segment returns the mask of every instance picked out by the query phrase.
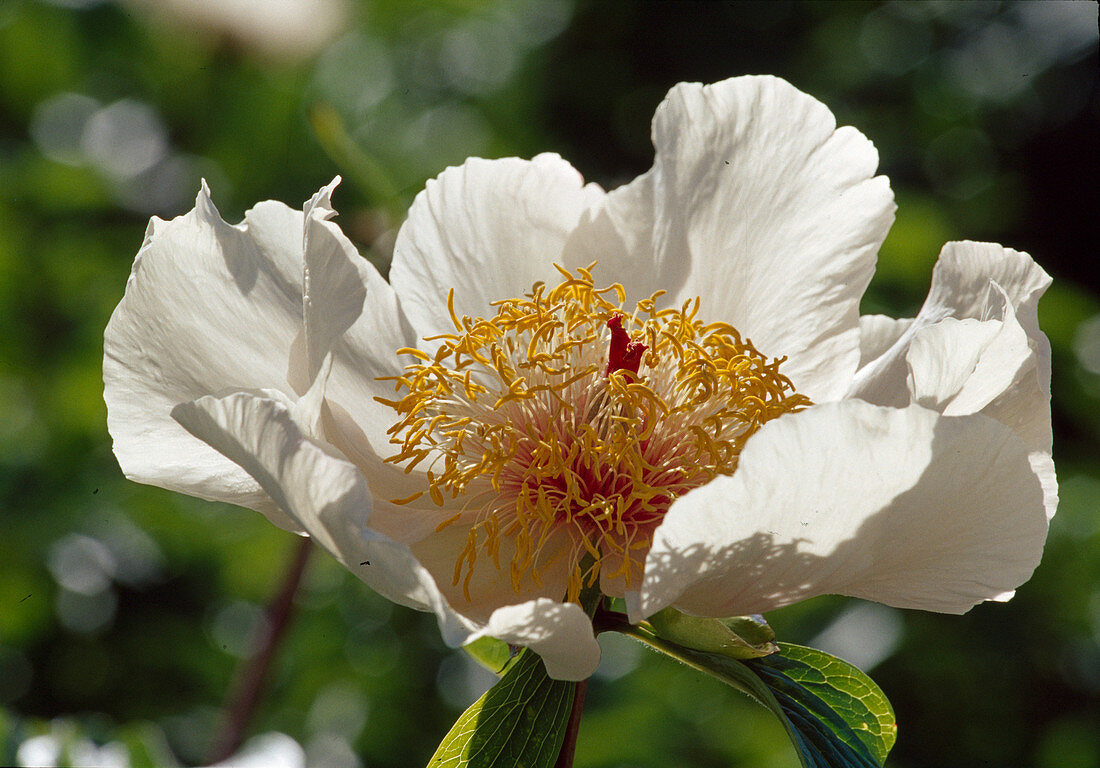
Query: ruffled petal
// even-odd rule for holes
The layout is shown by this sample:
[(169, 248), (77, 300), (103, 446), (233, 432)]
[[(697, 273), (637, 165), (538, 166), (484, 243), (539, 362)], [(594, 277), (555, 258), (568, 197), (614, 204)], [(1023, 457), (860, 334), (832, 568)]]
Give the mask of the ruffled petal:
[(172, 406), (207, 394), (273, 388), (291, 396), (308, 391), (326, 358), (330, 366), (318, 405), (325, 427), (318, 433), (371, 475), (377, 491), (388, 498), (407, 496), (409, 486), (422, 483), (422, 474), (410, 478), (382, 461), (391, 450), (386, 432), (393, 421), (393, 411), (373, 398), (392, 394), (392, 386), (376, 379), (401, 373), (402, 365), (395, 351), (416, 341), (393, 290), (336, 226), (330, 199), (338, 178), (306, 203), (304, 215), (275, 202), (260, 203), (235, 227), (221, 221), (204, 186), (193, 212), (169, 223), (153, 219), (124, 298), (106, 330), (104, 365), (109, 421), (120, 463), (129, 477), (209, 499), (226, 501), (259, 510), (282, 528), (295, 527), (246, 472), (181, 429), (169, 415)]
[[(1003, 291), (1029, 338), (1046, 340), (1038, 325), (1037, 304), (1051, 283), (1051, 278), (1028, 254), (993, 243), (961, 241), (947, 243), (942, 250), (933, 273), (931, 290), (921, 313), (938, 314), (935, 309), (945, 310), (944, 314), (959, 318), (973, 317), (985, 320), (982, 315), (990, 311), (991, 301), (997, 302), (997, 293)], [(1049, 344), (1044, 349), (1049, 354)]]
[[(980, 413), (995, 419), (1011, 428), (1031, 450), (1032, 469), (1042, 482), (1048, 519), (1056, 512), (1058, 494), (1053, 462), (1050, 408), (1050, 344), (1038, 326), (1037, 306), (1051, 279), (1027, 254), (987, 243), (959, 242), (944, 246), (934, 271), (930, 293), (918, 316), (911, 321), (895, 321), (904, 329), (884, 351), (880, 340), (878, 354), (862, 364), (850, 394), (873, 403), (901, 407), (914, 402), (949, 415)], [(864, 329), (877, 325), (880, 338), (886, 323), (870, 320)]]
[[(310, 384), (326, 357), (333, 359), (324, 392), (326, 401), (326, 438), (362, 469), (380, 467), (368, 477), (386, 478), (393, 475), (381, 468), (381, 458), (392, 454), (387, 431), (394, 421), (394, 410), (376, 401), (375, 397), (393, 397), (393, 384), (378, 379), (402, 374), (404, 362), (396, 355), (399, 348), (416, 345), (416, 336), (391, 286), (383, 279), (373, 265), (366, 261), (334, 222), (330, 196), (339, 181), (339, 177), (307, 202), (304, 238), (304, 323), (299, 343), (306, 361), (305, 380), (293, 382), (299, 392)], [(377, 490), (388, 495), (393, 489), (383, 483)]]
[(454, 310), (459, 316), (483, 317), (491, 311), (490, 301), (523, 296), (537, 280), (555, 283), (561, 278), (552, 265), (561, 259), (562, 247), (583, 212), (604, 194), (592, 185), (585, 186), (579, 173), (557, 155), (543, 154), (530, 161), (513, 158), (490, 160), (472, 158), (460, 166), (447, 169), (416, 197), (396, 240), (390, 280), (420, 337), (453, 330), (447, 305), (449, 290), (454, 289)]
[(305, 345), (306, 381), (299, 384), (308, 387), (342, 335), (352, 327), (362, 314), (366, 296), (367, 273), (371, 267), (359, 254), (331, 219), (337, 214), (331, 204), (331, 195), (341, 180), (337, 176), (330, 184), (318, 191), (304, 206), (303, 257), (303, 322), (301, 343)]
[(947, 415), (983, 414), (1006, 425), (1020, 437), (1031, 452), (1033, 470), (1042, 482), (1048, 519), (1054, 516), (1057, 506), (1057, 483), (1051, 458), (1052, 440), (1049, 393), (1044, 390), (1044, 382), (1049, 381), (1049, 359), (1045, 360), (1039, 348), (1046, 348), (1030, 340), (1011, 307), (1007, 294), (1001, 291), (1000, 307), (992, 310), (994, 317), (984, 321), (947, 319), (917, 331), (905, 359), (909, 370), (908, 384), (912, 401)]
[(913, 318), (905, 318), (897, 319), (884, 315), (865, 315), (860, 317), (860, 367), (879, 357), (895, 343), (913, 322)]
[(876, 357), (862, 364), (849, 390), (849, 395), (877, 404), (901, 406), (909, 402), (906, 360), (910, 345), (918, 332), (947, 318), (987, 320), (1003, 310), (1004, 298), (1015, 315), (1037, 357), (1041, 389), (1049, 395), (1050, 345), (1038, 326), (1037, 303), (1051, 282), (1050, 278), (1027, 254), (995, 244), (964, 241), (947, 243), (942, 250), (934, 270), (930, 292), (919, 313), (892, 345)]
[(175, 407), (172, 415), (190, 432), (247, 470), (287, 515), (292, 518), (342, 564), (383, 596), (397, 603), (435, 613), (445, 642), (454, 648), (486, 635), (531, 647), (544, 658), (549, 674), (560, 679), (583, 679), (596, 667), (599, 652), (588, 618), (580, 608), (543, 599), (497, 608), (484, 623), (472, 619), (449, 604), (431, 575), (406, 547), (371, 527), (371, 499), (367, 484), (357, 468), (309, 437), (294, 419), (294, 405), (277, 396), (263, 397), (241, 391), (222, 398), (206, 397)]
[(406, 548), (391, 541), (368, 526), (371, 508), (370, 492), (357, 469), (309, 438), (292, 417), (292, 405), (271, 393), (266, 397), (240, 392), (220, 398), (209, 396), (175, 406), (171, 415), (189, 432), (246, 470), (279, 506), (281, 510), (342, 563), (380, 593), (398, 603), (422, 609), (433, 606), (432, 583)]
[(654, 114), (652, 135), (656, 153), (653, 169), (626, 186), (610, 192), (604, 205), (588, 214), (570, 243), (568, 262), (575, 265), (599, 259), (599, 275), (625, 283), (633, 300), (664, 289), (673, 303), (700, 296), (706, 317), (731, 323), (766, 355), (789, 357), (783, 369), (799, 390), (819, 402), (842, 396), (859, 361), (858, 304), (873, 272), (877, 251), (892, 223), (895, 206), (887, 178), (875, 175), (879, 156), (869, 140), (852, 127), (839, 128), (827, 106), (774, 77), (738, 77), (711, 85), (681, 84), (673, 88)]
[(192, 212), (171, 221), (152, 220), (123, 296), (105, 331), (104, 377), (109, 429), (120, 465), (128, 478), (208, 499), (229, 502), (261, 511), (280, 527), (293, 527), (257, 484), (242, 469), (183, 430), (170, 416), (171, 407), (207, 394), (236, 389), (274, 388), (290, 393), (289, 373), (297, 363), (290, 348), (301, 327), (301, 264), (302, 214), (275, 202), (262, 203), (248, 213), (242, 225), (230, 226), (220, 218), (204, 183)]
[(735, 475), (721, 477), (675, 501), (655, 535), (641, 591), (627, 597), (633, 620), (671, 604), (690, 613), (714, 616), (757, 613), (821, 594), (850, 595), (901, 607), (960, 614), (982, 600), (1001, 599), (1026, 580), (1040, 560), (1047, 529), (1041, 484), (1031, 469), (1027, 446), (1005, 425), (981, 415), (946, 417), (917, 406), (901, 409), (882, 408), (857, 401), (821, 405), (767, 423), (745, 446)]
[(914, 335), (906, 358), (908, 370), (908, 384), (912, 401), (927, 408), (949, 415), (976, 413), (1008, 390), (1024, 375), (1025, 369), (1034, 369), (1035, 355), (1029, 347), (1027, 337), (1010, 308), (1008, 314), (996, 319), (984, 320), (947, 318), (936, 324), (922, 328)]
[(856, 395), (860, 398), (876, 404), (894, 407), (906, 407), (910, 402), (910, 396), (906, 385), (906, 366), (904, 355), (898, 352), (907, 349), (912, 337), (914, 318), (896, 320), (880, 315), (860, 317), (861, 344), (860, 367), (856, 377), (857, 382), (861, 374), (874, 370), (876, 379)]

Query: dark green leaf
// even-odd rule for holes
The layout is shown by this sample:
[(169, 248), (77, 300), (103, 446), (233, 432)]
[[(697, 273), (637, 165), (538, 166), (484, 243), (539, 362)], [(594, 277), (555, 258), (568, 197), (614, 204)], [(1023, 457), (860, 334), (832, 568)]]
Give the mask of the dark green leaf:
[(553, 680), (546, 673), (541, 659), (532, 651), (524, 650), (508, 664), (500, 681), (464, 712), (444, 739), (428, 764), (428, 768), (550, 768), (557, 759), (572, 705), (575, 683)]
[(896, 736), (893, 712), (881, 690), (865, 675), (853, 666), (822, 651), (788, 644), (780, 644), (780, 652), (751, 660), (738, 660), (725, 655), (686, 648), (656, 635), (644, 627), (623, 627), (621, 631), (690, 666), (711, 675), (748, 694), (779, 717), (796, 749), (803, 768), (880, 768)]
[[(849, 663), (816, 649), (790, 644), (781, 644), (781, 653), (748, 662), (750, 666), (772, 690), (789, 718), (799, 717), (814, 721), (816, 731), (826, 730), (854, 751), (866, 751), (879, 765), (883, 764), (896, 739), (896, 725), (892, 708), (882, 691), (867, 675)], [(858, 739), (858, 744), (852, 741), (853, 736)]]

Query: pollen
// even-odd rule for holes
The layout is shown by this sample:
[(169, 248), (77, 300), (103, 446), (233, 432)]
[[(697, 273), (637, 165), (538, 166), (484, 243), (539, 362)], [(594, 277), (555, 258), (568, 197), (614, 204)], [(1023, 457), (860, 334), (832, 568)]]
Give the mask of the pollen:
[[(675, 308), (660, 308), (661, 291), (625, 310), (626, 291), (619, 283), (597, 288), (591, 266), (571, 272), (558, 266), (562, 279), (554, 288), (538, 282), (526, 296), (495, 302), (493, 317), (458, 317), (453, 308), (453, 290), (448, 302), (454, 332), (424, 339), (435, 352), (401, 349), (414, 359), (394, 381), (397, 399), (378, 399), (396, 410), (399, 418), (388, 432), (397, 452), (387, 461), (425, 471), (427, 495), (440, 510), (439, 530), (459, 524), (467, 531), (465, 546), (456, 555), (453, 579), (468, 598), (474, 568), (506, 569), (515, 592), (542, 584), (541, 576), (552, 568), (568, 574), (565, 599), (573, 601), (602, 578), (628, 588), (637, 582), (655, 530), (674, 499), (720, 474), (733, 474), (744, 442), (765, 422), (811, 404), (778, 369), (785, 358), (768, 359), (727, 323), (701, 321), (698, 297)], [(418, 495), (394, 503), (411, 503)]]

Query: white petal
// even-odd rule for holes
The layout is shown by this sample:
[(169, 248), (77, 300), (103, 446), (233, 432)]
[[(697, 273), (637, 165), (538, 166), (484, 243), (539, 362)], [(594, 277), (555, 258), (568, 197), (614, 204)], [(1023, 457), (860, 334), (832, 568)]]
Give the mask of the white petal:
[(294, 421), (287, 403), (242, 392), (219, 398), (208, 396), (175, 407), (173, 415), (185, 428), (249, 472), (288, 516), (347, 568), (388, 599), (407, 606), (435, 612), (447, 643), (457, 646), (465, 642), (474, 625), (455, 613), (447, 604), (428, 573), (407, 548), (370, 528), (371, 499), (368, 487), (359, 471), (350, 463), (329, 453), (324, 447), (309, 439)]
[[(1057, 509), (1057, 482), (1051, 457), (1052, 439), (1050, 412), (1050, 346), (1037, 324), (1037, 303), (1051, 280), (1026, 254), (992, 244), (948, 243), (934, 272), (932, 290), (922, 310), (889, 347), (857, 373), (857, 396), (880, 404), (902, 406), (912, 401), (948, 415), (982, 413), (1010, 427), (1030, 449), (1032, 468), (1042, 483), (1048, 519)], [(891, 332), (881, 332), (889, 323), (872, 320), (880, 334), (879, 350)]]
[(369, 529), (371, 498), (366, 484), (355, 466), (330, 454), (321, 445), (309, 439), (294, 421), (288, 403), (241, 392), (219, 398), (208, 396), (176, 406), (172, 413), (182, 426), (246, 470), (278, 504), (281, 509), (348, 568), (390, 600), (421, 609), (433, 605), (429, 576), (427, 586), (415, 577), (420, 569), (408, 549)]
[[(336, 442), (336, 446), (344, 456), (354, 463), (366, 479), (373, 498), (372, 526), (395, 540), (411, 545), (433, 535), (440, 524), (460, 511), (464, 498), (455, 499), (445, 498), (445, 505), (441, 507), (434, 504), (426, 493), (429, 483), (424, 472), (415, 469), (407, 475), (401, 467), (384, 461), (370, 452), (357, 452), (345, 442)], [(344, 428), (345, 421), (341, 421), (339, 426), (333, 426), (331, 410), (326, 410), (326, 435), (330, 440), (335, 432), (348, 433), (352, 431)], [(422, 493), (422, 497), (410, 503), (396, 504), (394, 500), (405, 500)]]
[(907, 318), (893, 321), (885, 316), (878, 315), (860, 317), (861, 344), (860, 367), (856, 375), (856, 381), (860, 381), (860, 375), (874, 370), (874, 379), (856, 395), (870, 402), (895, 407), (904, 407), (910, 403), (910, 394), (906, 386), (906, 362), (903, 354), (911, 340), (914, 318)]
[(845, 594), (903, 607), (961, 614), (980, 601), (1002, 597), (1027, 579), (1041, 557), (1047, 526), (1040, 483), (1031, 470), (1026, 445), (1006, 426), (980, 415), (945, 417), (917, 406), (901, 409), (882, 408), (854, 400), (817, 406), (766, 424), (745, 446), (735, 475), (719, 478), (675, 501), (656, 533), (641, 594), (632, 596), (632, 618), (647, 615), (670, 603), (691, 613), (719, 616), (760, 612), (820, 594)]
[[(1053, 440), (1050, 407), (1050, 392), (1043, 386), (1043, 381), (1049, 381), (1049, 367), (1038, 353), (1032, 356), (1033, 365), (1026, 367), (1014, 385), (981, 408), (980, 413), (1004, 424), (1015, 432), (1029, 449), (1032, 468), (1039, 478), (1044, 490), (1044, 496), (1048, 519), (1054, 517), (1058, 501), (1058, 488), (1053, 461), (1051, 457)], [(965, 404), (961, 398), (951, 403), (951, 408), (957, 410)]]
[[(455, 573), (459, 555), (466, 546), (469, 527), (476, 519), (477, 514), (471, 514), (468, 523), (458, 522), (413, 542), (410, 547), (417, 558), (433, 575), (443, 594), (454, 605), (461, 605), (464, 614), (478, 621), (486, 620), (497, 606), (513, 602), (523, 602), (542, 597), (559, 600), (565, 596), (570, 569), (565, 553), (572, 548), (572, 543), (563, 532), (551, 536), (540, 549), (540, 563), (547, 564), (539, 569), (537, 584), (533, 578), (525, 578), (520, 582), (521, 590), (518, 594), (511, 585), (510, 566), (515, 551), (514, 540), (503, 536), (496, 561), (482, 549), (478, 551), (475, 566), (469, 571), (470, 579), (464, 588), (467, 571), (463, 570), (456, 580)], [(455, 513), (437, 511), (435, 517), (437, 523)]]
[(529, 292), (536, 281), (558, 282), (561, 278), (552, 265), (561, 258), (562, 247), (583, 211), (603, 194), (599, 189), (584, 185), (580, 174), (557, 155), (543, 154), (531, 161), (509, 158), (498, 160), (470, 159), (460, 166), (447, 169), (417, 196), (396, 241), (390, 279), (420, 336), (453, 330), (447, 307), (448, 292), (454, 288), (454, 311), (477, 318), (491, 312), (490, 301), (521, 296)]
[(482, 636), (491, 636), (509, 643), (532, 648), (543, 658), (548, 675), (555, 679), (578, 681), (586, 679), (595, 671), (600, 659), (600, 647), (594, 636), (591, 622), (580, 606), (573, 603), (562, 603), (543, 598), (500, 608), (493, 613), (484, 629), (470, 637), (470, 641)]
[(375, 400), (378, 396), (393, 397), (392, 383), (378, 381), (379, 377), (400, 375), (404, 364), (396, 353), (399, 348), (415, 345), (416, 337), (391, 287), (360, 254), (331, 218), (335, 215), (330, 199), (339, 177), (307, 202), (304, 238), (304, 324), (301, 342), (307, 362), (305, 382), (293, 382), (299, 391), (304, 391), (326, 357), (332, 356), (332, 369), (323, 393), (330, 407), (327, 438), (362, 469), (380, 464), (378, 457), (392, 454), (386, 431), (395, 421), (395, 411)]
[(445, 642), (455, 648), (486, 634), (530, 647), (543, 656), (550, 674), (561, 679), (581, 679), (591, 673), (599, 659), (591, 624), (578, 605), (565, 605), (545, 599), (497, 608), (483, 625), (449, 604), (430, 575), (408, 548), (371, 528), (371, 496), (359, 469), (308, 438), (293, 418), (291, 407), (277, 399), (265, 398), (246, 393), (237, 393), (221, 398), (207, 397), (175, 407), (173, 415), (190, 431), (246, 469), (285, 512), (346, 567), (383, 596), (400, 604), (435, 612)]
[(301, 260), (302, 214), (275, 202), (262, 203), (248, 213), (242, 225), (230, 226), (219, 217), (204, 183), (192, 212), (169, 222), (153, 219), (122, 298), (105, 331), (104, 378), (109, 427), (120, 466), (130, 479), (214, 500), (226, 501), (259, 510), (283, 528), (291, 525), (252, 478), (231, 462), (183, 430), (170, 416), (172, 406), (214, 392), (268, 387), (291, 392), (287, 374), (294, 364), (290, 347), (301, 326)]
[[(913, 402), (942, 413), (972, 380), (983, 354), (996, 344), (999, 337), (1006, 336), (1004, 323), (999, 320), (980, 321), (973, 319), (959, 320), (948, 318), (938, 323), (921, 329), (913, 339), (906, 359), (909, 370), (909, 386)], [(1022, 350), (1011, 366), (994, 371), (1002, 381), (997, 382), (1001, 391), (1012, 383), (1012, 378), (1026, 359), (1029, 351), (1024, 337)], [(1004, 341), (998, 346), (1012, 346), (1010, 342)], [(975, 412), (978, 408), (962, 412)]]
[(948, 415), (977, 413), (1011, 388), (1024, 374), (1026, 369), (1035, 369), (1035, 355), (1029, 347), (1028, 339), (1010, 307), (1002, 305), (999, 318), (986, 320), (947, 318), (933, 325), (922, 328), (914, 335), (906, 359), (909, 372), (909, 388), (913, 402)]
[(1001, 292), (1002, 302), (998, 318), (983, 321), (946, 319), (920, 330), (915, 334), (906, 359), (909, 370), (908, 384), (913, 401), (947, 415), (983, 414), (1006, 425), (1020, 437), (1031, 452), (1032, 467), (1043, 485), (1048, 518), (1053, 517), (1057, 507), (1057, 483), (1051, 458), (1052, 440), (1049, 393), (1044, 391), (1043, 382), (1049, 381), (1049, 358), (1044, 359), (1039, 351), (1040, 346), (1028, 338), (1005, 294)]
[(913, 318), (905, 318), (897, 319), (884, 315), (865, 315), (860, 317), (860, 367), (879, 357), (895, 343), (913, 322)]
[(1038, 324), (1038, 303), (1051, 283), (1051, 278), (1028, 254), (995, 244), (964, 241), (945, 244), (933, 275), (932, 286), (926, 305), (947, 307), (953, 317), (976, 317), (982, 320), (1000, 310), (1000, 293), (1006, 298), (1037, 357), (1037, 371), (1040, 389), (1049, 397), (1050, 389), (1050, 344)]
[[(1028, 254), (990, 243), (958, 242), (946, 244), (941, 253), (926, 306), (947, 308), (956, 317), (1003, 317), (1010, 326), (1016, 323), (1025, 332), (1032, 355), (1021, 367), (1012, 385), (978, 411), (1008, 426), (1028, 445), (1033, 470), (1042, 482), (1048, 519), (1054, 516), (1057, 505), (1057, 483), (1051, 458), (1052, 444), (1050, 405), (1051, 354), (1049, 341), (1038, 325), (1038, 303), (1052, 279)], [(962, 413), (977, 408), (983, 401), (956, 398), (947, 412)], [(996, 356), (991, 355), (992, 368), (1003, 364)], [(1015, 345), (1019, 346), (1019, 332), (1014, 330)], [(987, 375), (973, 377), (979, 381), (987, 379)]]
[(848, 395), (883, 405), (903, 405), (908, 402), (907, 371), (904, 361), (913, 338), (922, 329), (946, 318), (986, 320), (1001, 312), (1005, 296), (1038, 357), (1040, 387), (1049, 394), (1050, 346), (1045, 336), (1038, 328), (1037, 303), (1050, 283), (1050, 278), (1027, 254), (990, 243), (954, 242), (944, 245), (934, 270), (930, 292), (918, 315), (891, 347), (859, 369)]
[(666, 289), (672, 302), (701, 296), (706, 318), (730, 322), (767, 355), (790, 357), (783, 369), (799, 390), (818, 402), (842, 396), (859, 361), (858, 303), (873, 271), (877, 251), (893, 220), (893, 196), (886, 178), (874, 176), (879, 158), (870, 141), (852, 127), (837, 128), (835, 118), (823, 104), (776, 77), (738, 77), (711, 85), (681, 84), (671, 90), (653, 119), (654, 167), (634, 182), (610, 193), (602, 209), (589, 214), (570, 246), (571, 263), (600, 259), (600, 277), (625, 283), (633, 299)]
[(949, 310), (950, 316), (962, 318), (969, 317), (985, 319), (982, 315), (990, 310), (990, 299), (996, 300), (991, 283), (996, 283), (1004, 291), (1029, 337), (1037, 338), (1043, 335), (1038, 327), (1037, 310), (1038, 302), (1051, 283), (1051, 278), (1028, 254), (992, 243), (963, 241), (946, 243), (942, 250), (933, 273), (931, 290), (922, 312), (937, 306)]
[(1051, 453), (1047, 451), (1033, 451), (1028, 455), (1032, 470), (1038, 478), (1043, 490), (1044, 505), (1048, 522), (1052, 519), (1056, 512), (1059, 500), (1058, 491), (1058, 486), (1054, 464)]
[(338, 177), (308, 200), (304, 208), (303, 257), (303, 339), (306, 350), (308, 385), (317, 374), (325, 357), (329, 354), (339, 337), (352, 326), (361, 314), (366, 296), (365, 279), (360, 273), (360, 264), (366, 264), (336, 225), (328, 221), (337, 214), (331, 205), (331, 194), (340, 181)]

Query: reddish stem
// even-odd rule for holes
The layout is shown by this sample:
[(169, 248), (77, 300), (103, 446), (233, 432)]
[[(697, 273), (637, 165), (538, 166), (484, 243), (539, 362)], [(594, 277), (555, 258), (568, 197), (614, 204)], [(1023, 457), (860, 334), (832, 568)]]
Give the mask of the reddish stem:
[(224, 705), (225, 717), (220, 734), (215, 741), (209, 762), (216, 763), (225, 760), (239, 750), (248, 726), (260, 701), (276, 651), (289, 626), (292, 614), (293, 600), (299, 586), (312, 549), (312, 540), (303, 537), (297, 547), (285, 575), (279, 591), (265, 613), (265, 620), (257, 633), (252, 653), (242, 661)]
[(587, 680), (576, 683), (572, 706), (562, 747), (554, 768), (572, 768), (576, 749), (579, 729), (586, 691)]

